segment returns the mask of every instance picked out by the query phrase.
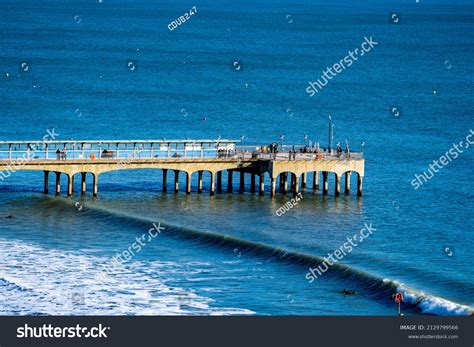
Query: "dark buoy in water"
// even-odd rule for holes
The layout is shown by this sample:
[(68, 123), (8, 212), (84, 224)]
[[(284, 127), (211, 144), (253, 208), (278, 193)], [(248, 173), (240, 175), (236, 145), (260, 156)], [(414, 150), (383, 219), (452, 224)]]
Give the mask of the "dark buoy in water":
[(343, 289), (342, 293), (345, 295), (353, 295), (357, 294), (357, 292), (352, 290)]

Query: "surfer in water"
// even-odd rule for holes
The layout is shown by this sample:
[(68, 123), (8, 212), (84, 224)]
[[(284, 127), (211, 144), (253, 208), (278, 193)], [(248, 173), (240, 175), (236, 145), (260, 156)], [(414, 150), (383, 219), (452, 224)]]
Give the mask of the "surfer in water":
[(355, 291), (351, 290), (343, 289), (342, 293), (345, 295), (355, 295), (358, 293)]

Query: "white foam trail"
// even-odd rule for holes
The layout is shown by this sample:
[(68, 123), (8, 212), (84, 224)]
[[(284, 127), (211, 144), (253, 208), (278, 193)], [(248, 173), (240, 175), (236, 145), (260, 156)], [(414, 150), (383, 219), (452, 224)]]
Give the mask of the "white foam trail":
[(405, 286), (404, 284), (386, 279), (384, 279), (384, 282), (393, 282), (397, 287), (399, 292), (403, 293), (403, 302), (405, 302), (419, 307), (422, 313), (436, 315), (474, 315), (474, 308), (469, 306), (456, 303), (443, 298), (438, 297), (414, 290)]
[(174, 278), (180, 273), (187, 273), (180, 265), (172, 262), (132, 262), (125, 267), (103, 277), (98, 276), (102, 265), (110, 261), (110, 258), (93, 256), (67, 251), (46, 249), (35, 245), (27, 245), (20, 242), (0, 239), (0, 297), (9, 297), (0, 306), (0, 315), (48, 314), (53, 315), (211, 315), (254, 314), (250, 310), (235, 308), (212, 307), (212, 299), (198, 294), (188, 289), (166, 286), (164, 280)]

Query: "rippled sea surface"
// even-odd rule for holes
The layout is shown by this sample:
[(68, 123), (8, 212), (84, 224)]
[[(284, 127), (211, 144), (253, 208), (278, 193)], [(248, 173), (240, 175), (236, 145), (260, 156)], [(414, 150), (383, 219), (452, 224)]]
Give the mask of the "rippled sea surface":
[[(42, 195), (42, 172), (16, 172), (0, 183), (0, 216), (15, 215), (13, 219), (0, 219), (0, 315), (45, 314), (248, 315), (391, 315), (399, 312), (391, 295), (400, 290), (404, 295), (403, 313), (410, 314), (471, 314), (473, 310), (474, 276), (472, 250), (474, 148), (467, 148), (417, 191), (410, 182), (474, 129), (472, 118), (473, 5), (467, 1), (404, 1), (391, 5), (374, 2), (272, 1), (259, 2), (197, 1), (197, 14), (171, 32), (167, 25), (190, 9), (188, 2), (110, 1), (66, 2), (0, 1), (0, 140), (39, 140), (53, 127), (61, 139), (241, 138), (250, 144), (266, 144), (284, 137), (286, 143), (301, 143), (306, 133), (310, 140), (327, 144), (327, 117), (331, 114), (335, 123), (335, 139), (365, 153), (364, 196), (324, 197), (307, 188), (300, 203), (280, 217), (275, 212), (291, 197), (229, 193), (209, 197), (209, 176), (204, 174), (204, 194), (197, 194), (197, 177), (193, 176), (193, 194), (161, 192), (162, 171), (122, 170), (100, 176), (99, 198)], [(379, 43), (312, 98), (305, 91), (307, 84), (362, 43), (367, 36)], [(311, 283), (305, 278), (308, 270), (367, 224), (377, 230), (335, 266)], [(129, 261), (108, 271), (116, 253), (125, 251), (156, 223), (164, 229), (144, 244)], [(389, 17), (396, 12), (400, 24), (390, 24)], [(343, 289), (356, 291), (357, 295), (342, 295)]]

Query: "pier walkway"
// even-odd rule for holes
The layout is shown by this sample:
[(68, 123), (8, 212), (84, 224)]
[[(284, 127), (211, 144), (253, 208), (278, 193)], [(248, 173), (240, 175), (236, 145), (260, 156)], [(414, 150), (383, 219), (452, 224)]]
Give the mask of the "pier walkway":
[[(102, 141), (0, 141), (0, 181), (6, 184), (8, 177), (20, 170), (44, 171), (44, 193), (49, 193), (49, 173), (55, 173), (55, 194), (61, 194), (61, 175), (67, 175), (67, 194), (71, 197), (74, 193), (74, 179), (77, 174), (81, 176), (81, 193), (86, 194), (86, 178), (88, 174), (92, 175), (92, 194), (97, 197), (99, 177), (103, 173), (120, 170), (143, 169), (162, 169), (162, 182), (163, 192), (168, 190), (168, 171), (174, 171), (173, 191), (179, 192), (179, 176), (182, 171), (186, 178), (186, 193), (191, 193), (192, 174), (198, 174), (197, 193), (203, 193), (203, 173), (209, 174), (209, 193), (222, 192), (223, 172), (226, 172), (227, 183), (226, 191), (232, 193), (234, 172), (239, 174), (239, 192), (245, 192), (245, 174), (250, 175), (250, 192), (263, 195), (265, 191), (265, 175), (270, 176), (270, 196), (276, 196), (278, 180), (278, 192), (285, 194), (289, 192), (296, 194), (302, 189), (306, 189), (308, 174), (313, 178), (312, 188), (316, 193), (321, 188), (323, 196), (328, 194), (328, 173), (334, 174), (334, 195), (341, 195), (341, 177), (344, 176), (344, 194), (350, 194), (350, 179), (352, 171), (357, 174), (357, 195), (361, 196), (364, 171), (364, 158), (361, 152), (338, 152), (333, 149), (322, 149), (308, 148), (309, 153), (292, 152), (294, 147), (297, 152), (301, 145), (279, 145), (277, 153), (270, 153), (268, 146), (254, 145), (243, 145), (242, 141), (217, 139), (218, 140), (124, 140)], [(320, 188), (320, 176), (322, 176), (322, 184)]]

